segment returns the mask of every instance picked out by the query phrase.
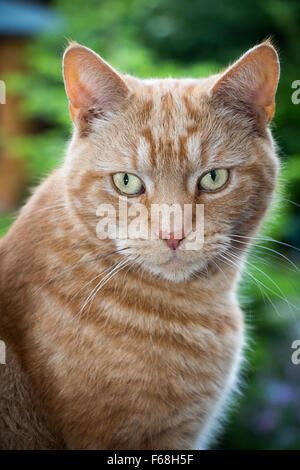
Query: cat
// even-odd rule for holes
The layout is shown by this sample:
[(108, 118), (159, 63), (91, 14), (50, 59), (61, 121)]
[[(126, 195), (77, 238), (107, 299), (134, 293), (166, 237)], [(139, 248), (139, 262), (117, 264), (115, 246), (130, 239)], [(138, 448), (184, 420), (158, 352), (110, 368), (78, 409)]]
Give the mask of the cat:
[[(236, 290), (251, 237), (256, 234), (271, 203), (279, 169), (275, 146), (269, 126), (275, 110), (275, 97), (279, 76), (278, 53), (268, 40), (251, 49), (223, 72), (202, 79), (139, 79), (119, 73), (89, 48), (71, 42), (63, 57), (63, 73), (74, 131), (63, 164), (38, 187), (7, 234), (0, 241), (0, 339), (6, 342), (7, 354), (6, 365), (0, 365), (0, 449), (190, 449), (211, 447), (237, 386), (245, 342), (244, 319), (236, 298)], [(204, 209), (204, 243), (200, 249), (187, 250), (188, 233), (165, 232), (160, 225), (157, 239), (99, 237), (97, 209), (100, 204), (109, 204), (117, 209), (119, 197), (126, 198), (129, 207), (138, 202), (149, 211), (153, 204), (202, 205)]]

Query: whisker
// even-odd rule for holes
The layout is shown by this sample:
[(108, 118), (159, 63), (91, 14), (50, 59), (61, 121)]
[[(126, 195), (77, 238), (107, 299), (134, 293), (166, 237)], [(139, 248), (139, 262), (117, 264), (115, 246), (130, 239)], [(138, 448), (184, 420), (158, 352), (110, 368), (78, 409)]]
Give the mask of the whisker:
[(110, 252), (105, 252), (103, 255), (102, 253), (93, 258), (83, 261), (84, 258), (92, 253), (94, 253), (98, 251), (98, 249), (94, 250), (93, 251), (86, 254), (81, 257), (80, 260), (70, 266), (68, 266), (61, 271), (56, 275), (51, 278), (39, 287), (34, 293), (34, 295), (36, 294), (43, 288), (50, 283), (58, 279), (64, 275), (65, 274), (73, 270), (86, 264), (92, 263), (104, 258), (108, 257), (126, 250), (126, 248), (121, 248), (123, 249), (114, 250)]
[(236, 234), (232, 234), (232, 236), (240, 238), (249, 239), (247, 240), (256, 241), (254, 240), (262, 241), (273, 242), (286, 247), (291, 248), (298, 252), (300, 252), (300, 248), (296, 247), (292, 245), (278, 240), (270, 237), (265, 237), (259, 236), (253, 237), (249, 237)]
[(115, 269), (118, 268), (116, 271), (114, 270), (113, 271), (110, 276), (106, 276), (103, 280), (102, 279), (98, 287), (90, 301), (89, 309), (88, 310), (88, 314), (89, 314), (92, 304), (96, 296), (106, 283), (112, 279), (114, 277), (122, 270), (130, 266), (130, 262), (129, 264), (128, 259), (125, 259), (126, 263), (122, 264), (121, 266), (117, 266)]
[[(254, 244), (252, 248), (252, 250), (254, 249), (261, 248), (261, 253), (264, 250), (270, 251), (281, 257), (291, 264), (295, 269), (294, 269), (289, 268), (294, 272), (296, 272), (300, 273), (300, 270), (296, 264), (286, 256), (276, 250), (272, 249), (272, 248), (261, 245)], [(248, 246), (247, 242), (246, 242), (239, 240), (234, 239), (236, 238), (231, 238), (234, 242), (247, 245)], [(255, 256), (258, 258), (260, 257), (251, 251), (250, 252), (250, 256)], [(235, 247), (235, 249), (240, 249), (238, 250), (245, 251), (241, 248)], [(276, 258), (276, 255), (272, 257)], [(268, 255), (271, 256), (273, 255)]]
[(55, 211), (53, 212), (59, 211), (66, 208), (65, 204), (63, 202), (62, 204), (58, 204), (51, 206), (44, 207), (40, 209), (34, 210), (32, 212), (28, 213), (25, 214), (25, 217), (34, 217), (36, 214), (47, 211)]
[(100, 280), (100, 281), (96, 286), (89, 294), (84, 304), (80, 310), (78, 315), (80, 316), (85, 308), (87, 306), (94, 294), (95, 292), (95, 296), (104, 284), (102, 283), (121, 266), (122, 268), (123, 264), (127, 263), (127, 258), (124, 258), (113, 267), (104, 278)]
[[(94, 278), (90, 280), (81, 287), (71, 298), (69, 302), (70, 303), (72, 302), (74, 298), (76, 298), (81, 291), (94, 281), (100, 277), (100, 276), (108, 271), (112, 268), (112, 266), (109, 266), (98, 274)], [(113, 267), (115, 266), (119, 263), (118, 262), (114, 264)]]
[(224, 271), (223, 270), (216, 261), (212, 259), (211, 261), (213, 262), (213, 263), (223, 275), (226, 281), (228, 278), (227, 276), (226, 276)]
[[(277, 288), (281, 295), (280, 295), (275, 291), (260, 281), (259, 282), (272, 293), (278, 297), (285, 302), (286, 302), (290, 309), (292, 307), (297, 310), (300, 310), (299, 307), (294, 304), (288, 300), (281, 289), (275, 281), (268, 275), (262, 270), (253, 264), (246, 260), (246, 263), (250, 266), (258, 271), (262, 274)], [(228, 253), (232, 256), (234, 256), (235, 259), (239, 259), (239, 257), (232, 253)], [(247, 270), (246, 273), (250, 274)]]
[(285, 198), (282, 196), (281, 195), (281, 199), (286, 201), (294, 205), (295, 205), (295, 206), (300, 208), (300, 204), (287, 198)]
[[(267, 297), (268, 301), (270, 302), (274, 309), (280, 317), (280, 314), (277, 308), (273, 302), (270, 297), (267, 293), (263, 291), (261, 286), (264, 286), (265, 288), (269, 288), (266, 286), (253, 275), (249, 271), (245, 270), (247, 271), (244, 271), (258, 287), (263, 297)], [(224, 255), (220, 254), (221, 257), (225, 263), (226, 264), (232, 264), (238, 268), (239, 270), (240, 268), (240, 266), (235, 263), (234, 262), (234, 261)]]

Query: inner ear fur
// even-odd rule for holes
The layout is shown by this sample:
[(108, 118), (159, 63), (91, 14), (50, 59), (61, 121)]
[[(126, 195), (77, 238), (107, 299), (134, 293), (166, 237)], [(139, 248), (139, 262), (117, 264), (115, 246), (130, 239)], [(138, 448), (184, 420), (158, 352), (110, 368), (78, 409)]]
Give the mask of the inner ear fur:
[(275, 49), (269, 41), (267, 41), (251, 49), (246, 53), (220, 76), (210, 90), (210, 94), (213, 100), (249, 117), (257, 128), (259, 130), (263, 130), (274, 116), (275, 108), (275, 96), (277, 89), (280, 71), (278, 55)]
[(64, 53), (63, 62), (63, 72), (66, 92), (69, 100), (69, 107), (71, 116), (74, 123), (83, 131), (87, 129), (92, 120), (96, 118), (100, 119), (119, 110), (124, 99), (128, 94), (129, 90), (121, 75), (99, 56), (94, 51), (76, 43), (71, 43)]

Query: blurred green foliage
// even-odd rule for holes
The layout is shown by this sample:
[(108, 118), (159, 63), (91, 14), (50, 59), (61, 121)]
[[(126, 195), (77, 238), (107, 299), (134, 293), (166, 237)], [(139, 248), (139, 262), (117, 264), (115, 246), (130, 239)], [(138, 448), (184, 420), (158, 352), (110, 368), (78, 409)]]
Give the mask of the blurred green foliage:
[[(300, 107), (291, 103), (292, 82), (300, 78), (300, 2), (296, 0), (274, 0), (241, 2), (237, 0), (190, 0), (186, 2), (179, 0), (85, 0), (58, 0), (53, 4), (63, 19), (63, 30), (35, 38), (27, 49), (27, 71), (21, 74), (7, 77), (7, 92), (23, 96), (21, 111), (35, 123), (36, 133), (5, 142), (12, 151), (27, 161), (33, 182), (61, 163), (66, 143), (72, 131), (61, 73), (61, 58), (68, 39), (73, 39), (94, 49), (121, 71), (144, 77), (187, 76), (197, 77), (206, 76), (225, 66), (251, 47), (271, 35), (280, 53), (282, 72), (278, 93), (276, 118), (273, 124), (273, 132), (277, 140), (283, 168), (283, 197), (275, 216), (267, 226), (267, 235), (278, 239), (277, 243), (262, 239), (249, 259), (248, 274), (244, 274), (241, 283), (240, 295), (248, 321), (250, 336), (247, 365), (242, 380), (243, 394), (232, 411), (223, 435), (219, 441), (220, 448), (235, 449), (251, 448), (255, 449), (300, 448), (300, 367), (291, 363), (291, 344), (294, 339), (300, 339), (299, 300), (299, 266), (300, 224), (299, 214), (300, 188), (300, 152), (299, 139)], [(12, 220), (11, 215), (0, 218), (0, 236), (6, 231)]]

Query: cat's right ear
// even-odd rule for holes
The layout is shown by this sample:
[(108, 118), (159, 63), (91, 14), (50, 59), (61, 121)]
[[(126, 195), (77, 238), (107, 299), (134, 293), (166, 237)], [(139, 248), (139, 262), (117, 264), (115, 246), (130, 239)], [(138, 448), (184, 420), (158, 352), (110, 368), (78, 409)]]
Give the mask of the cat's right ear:
[(257, 131), (263, 131), (273, 117), (275, 109), (275, 98), (279, 77), (279, 61), (277, 53), (269, 40), (251, 49), (245, 54), (222, 74), (220, 75), (210, 91), (210, 95), (217, 105), (223, 105), (227, 108), (233, 110), (236, 115), (246, 116)]
[(71, 43), (64, 53), (63, 62), (63, 72), (66, 92), (69, 100), (69, 105), (71, 116), (73, 121), (83, 132), (87, 131), (93, 119), (97, 118), (99, 119), (104, 118), (109, 114), (117, 111), (121, 107), (121, 102), (125, 99), (129, 92), (128, 88), (121, 76), (107, 63), (94, 52), (88, 48), (75, 43)]

